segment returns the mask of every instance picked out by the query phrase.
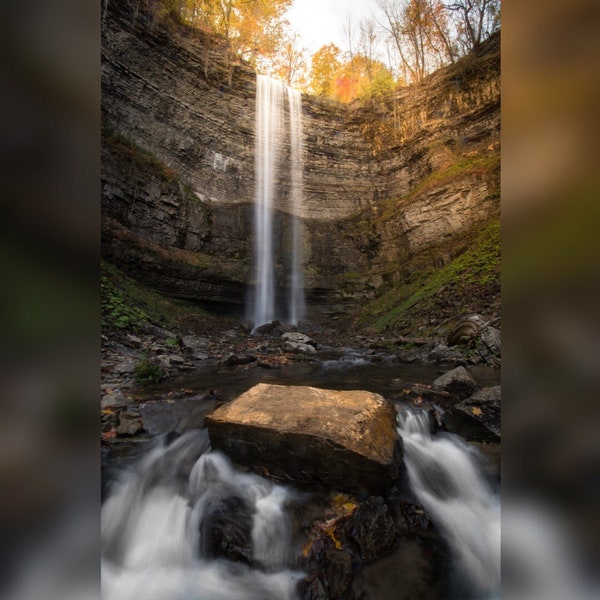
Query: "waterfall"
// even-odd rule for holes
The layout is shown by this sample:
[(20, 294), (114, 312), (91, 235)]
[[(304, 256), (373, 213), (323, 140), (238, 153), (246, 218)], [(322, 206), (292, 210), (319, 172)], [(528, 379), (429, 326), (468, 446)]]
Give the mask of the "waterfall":
[[(304, 315), (304, 285), (302, 269), (302, 242), (300, 216), (302, 197), (302, 156), (303, 140), (301, 110), (301, 94), (281, 82), (262, 75), (257, 75), (255, 146), (255, 209), (254, 216), (255, 232), (256, 278), (252, 319), (255, 326), (272, 321), (277, 318), (296, 324)], [(288, 260), (290, 267), (288, 283), (288, 316), (277, 315), (274, 238), (273, 217), (275, 190), (281, 186), (282, 177), (289, 180), (289, 209), (291, 221), (291, 248)], [(284, 102), (286, 86), (287, 90), (289, 129), (286, 133)], [(283, 163), (286, 156), (284, 138), (289, 141), (289, 168)]]
[(404, 460), (412, 490), (419, 501), (440, 529), (449, 544), (460, 580), (457, 584), (461, 598), (489, 599), (500, 597), (500, 502), (481, 475), (476, 451), (457, 436), (449, 434), (431, 436), (428, 412), (404, 410), (399, 416), (398, 433), (402, 438), (404, 449)]
[[(134, 472), (129, 472), (104, 503), (101, 514), (102, 526), (102, 560), (101, 564), (102, 596), (104, 600), (163, 600), (167, 598), (174, 600), (297, 600), (297, 583), (303, 574), (288, 568), (293, 560), (293, 541), (285, 506), (291, 492), (258, 476), (237, 471), (224, 455), (209, 451), (208, 434), (204, 430), (186, 433), (168, 447), (159, 446), (145, 456)], [(211, 558), (206, 552), (202, 537), (212, 516), (234, 499), (250, 518), (252, 566), (222, 558)], [(239, 521), (239, 513), (233, 509), (230, 517), (235, 524)]]
[(301, 111), (301, 96), (299, 92), (288, 87), (288, 93), (290, 116), (290, 163), (292, 230), (292, 244), (291, 273), (289, 307), (289, 319), (292, 324), (297, 324), (304, 316), (305, 309), (304, 296), (303, 258), (300, 213), (302, 204), (303, 182), (303, 164), (302, 160), (303, 138)]

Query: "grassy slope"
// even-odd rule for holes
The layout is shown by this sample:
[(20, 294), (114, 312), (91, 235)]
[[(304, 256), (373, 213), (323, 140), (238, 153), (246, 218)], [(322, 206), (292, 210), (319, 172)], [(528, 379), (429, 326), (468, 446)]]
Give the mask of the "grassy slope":
[(358, 314), (357, 325), (363, 327), (372, 327), (378, 331), (389, 329), (403, 333), (416, 333), (415, 329), (420, 328), (422, 334), (432, 334), (444, 321), (472, 312), (480, 312), (493, 315), (499, 311), (500, 243), (500, 225), (498, 219), (494, 219), (470, 232), (467, 249), (443, 267), (414, 272), (407, 280), (391, 287), (380, 296), (365, 306)]
[(144, 324), (152, 324), (177, 332), (194, 332), (201, 333), (224, 324), (234, 324), (236, 320), (207, 312), (194, 303), (165, 297), (149, 288), (143, 286), (124, 274), (115, 266), (104, 261), (101, 265), (101, 307), (103, 331), (115, 330), (135, 332)]

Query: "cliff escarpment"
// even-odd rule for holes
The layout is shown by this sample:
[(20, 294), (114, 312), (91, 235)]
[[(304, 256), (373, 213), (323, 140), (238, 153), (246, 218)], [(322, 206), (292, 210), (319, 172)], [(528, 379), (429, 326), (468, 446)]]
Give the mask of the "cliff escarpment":
[[(422, 274), (448, 267), (476, 240), (478, 230), (499, 218), (499, 132), (500, 126), (499, 35), (492, 36), (474, 53), (428, 77), (418, 85), (399, 89), (391, 96), (348, 105), (303, 95), (304, 157), (304, 189), (302, 217), (309, 317), (344, 315), (373, 325), (388, 307), (383, 298), (395, 305)], [(253, 245), (255, 73), (244, 64), (230, 61), (222, 41), (176, 24), (148, 25), (133, 16), (125, 0), (109, 3), (102, 36), (102, 210), (103, 256), (133, 277), (167, 295), (218, 305), (242, 314), (246, 296), (253, 283)], [(281, 182), (275, 202), (275, 253), (285, 247), (290, 221), (287, 183)], [(284, 272), (283, 258), (278, 258), (275, 269)]]

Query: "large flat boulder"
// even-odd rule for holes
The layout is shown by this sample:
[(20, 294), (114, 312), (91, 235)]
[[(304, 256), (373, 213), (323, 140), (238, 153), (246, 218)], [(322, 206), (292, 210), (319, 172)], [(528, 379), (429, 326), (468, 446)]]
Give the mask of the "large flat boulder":
[(362, 495), (385, 494), (398, 477), (402, 460), (393, 405), (379, 395), (368, 391), (337, 391), (305, 386), (268, 385), (261, 382), (231, 402), (216, 409), (206, 420), (212, 447), (223, 451), (235, 461), (257, 469), (266, 468), (273, 475), (302, 482), (318, 482), (332, 488)]

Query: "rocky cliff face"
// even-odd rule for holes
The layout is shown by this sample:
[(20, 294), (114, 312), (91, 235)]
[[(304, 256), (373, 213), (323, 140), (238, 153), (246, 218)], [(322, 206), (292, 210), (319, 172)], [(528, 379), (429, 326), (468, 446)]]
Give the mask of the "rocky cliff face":
[[(126, 0), (111, 2), (103, 30), (102, 51), (102, 104), (105, 129), (102, 173), (103, 253), (127, 272), (167, 294), (243, 308), (246, 293), (252, 284), (255, 76), (246, 66), (229, 62), (222, 42), (181, 27), (149, 27), (131, 15)], [(400, 280), (418, 255), (466, 232), (498, 212), (499, 168), (499, 39), (489, 39), (476, 54), (438, 72), (419, 85), (399, 90), (394, 97), (352, 107), (303, 96), (303, 122), (305, 135), (303, 221), (309, 308), (318, 306), (328, 314), (375, 296), (383, 283)], [(288, 191), (284, 183), (276, 200), (275, 249), (285, 247), (290, 218), (286, 211)], [(280, 274), (286, 269), (281, 258), (276, 266)]]

